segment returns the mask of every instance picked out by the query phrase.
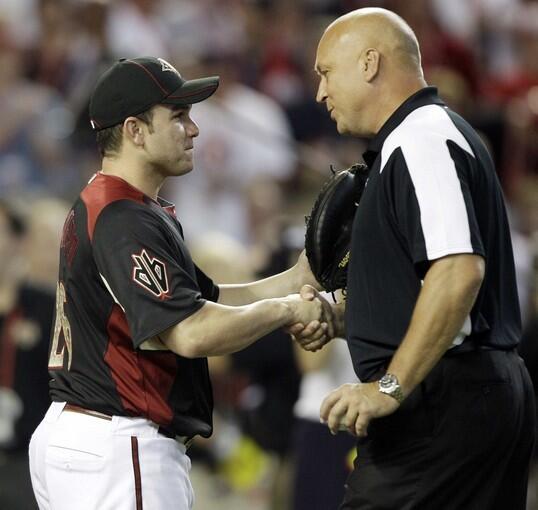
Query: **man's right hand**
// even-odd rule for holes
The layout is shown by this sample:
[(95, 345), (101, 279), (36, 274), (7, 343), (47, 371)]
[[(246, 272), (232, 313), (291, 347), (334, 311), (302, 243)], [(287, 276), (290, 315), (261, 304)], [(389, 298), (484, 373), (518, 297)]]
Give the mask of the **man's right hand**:
[(301, 289), (301, 296), (305, 301), (320, 300), (322, 303), (324, 316), (327, 321), (327, 329), (319, 321), (314, 321), (307, 324), (301, 323), (290, 325), (285, 330), (292, 335), (297, 343), (306, 350), (312, 351), (316, 351), (320, 349), (330, 340), (336, 337), (341, 337), (345, 336), (344, 325), (344, 316), (345, 304), (343, 303), (332, 305), (315, 289), (309, 285), (304, 285)]
[(304, 300), (300, 294), (291, 294), (284, 298), (284, 300), (291, 312), (291, 316), (288, 322), (288, 326), (299, 323), (308, 324), (311, 322), (323, 322), (324, 316), (324, 311), (322, 301), (318, 299)]
[(323, 310), (322, 316), (323, 320), (316, 320), (308, 322), (300, 322), (289, 325), (286, 329), (294, 338), (303, 349), (310, 351), (316, 351), (320, 349), (329, 341), (333, 338), (338, 335), (338, 330), (342, 328), (339, 318), (334, 312), (334, 308), (316, 289), (309, 285), (306, 285), (301, 288), (300, 296), (306, 302), (320, 302)]

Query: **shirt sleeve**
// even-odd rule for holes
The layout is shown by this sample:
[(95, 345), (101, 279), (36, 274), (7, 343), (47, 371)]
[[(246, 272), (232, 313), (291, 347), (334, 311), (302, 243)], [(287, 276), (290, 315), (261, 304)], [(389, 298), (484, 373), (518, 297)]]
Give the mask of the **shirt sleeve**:
[(447, 144), (424, 143), (419, 146), (410, 144), (396, 150), (393, 155), (391, 164), (386, 167), (388, 188), (386, 195), (398, 229), (415, 264), (433, 260), (452, 254), (466, 253), (484, 255), (484, 251), (469, 184), (470, 175), (471, 155), (455, 151), (452, 155)]
[(215, 285), (211, 278), (206, 275), (197, 265), (195, 265), (196, 277), (203, 298), (209, 301), (217, 302), (219, 297), (220, 291), (219, 286)]
[(124, 310), (135, 349), (139, 347), (144, 341), (160, 333), (191, 315), (201, 308), (205, 302), (198, 284), (194, 265), (186, 248), (182, 251), (157, 215), (146, 206), (129, 201), (119, 201), (111, 204), (104, 209), (97, 221), (92, 242), (95, 262), (104, 284), (118, 305)]

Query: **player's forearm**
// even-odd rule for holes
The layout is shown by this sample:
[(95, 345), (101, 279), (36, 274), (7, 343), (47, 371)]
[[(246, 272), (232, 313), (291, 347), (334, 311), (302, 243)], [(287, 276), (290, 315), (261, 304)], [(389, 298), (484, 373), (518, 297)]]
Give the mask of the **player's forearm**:
[(161, 339), (170, 350), (187, 358), (214, 356), (232, 353), (244, 348), (268, 333), (288, 323), (293, 316), (292, 311), (283, 300), (263, 300), (256, 303), (239, 307), (233, 307), (206, 302), (200, 310), (180, 323), (160, 335)]
[(260, 300), (286, 296), (293, 293), (299, 292), (301, 286), (311, 282), (307, 278), (296, 265), (286, 271), (270, 277), (250, 283), (229, 285), (219, 285), (219, 303), (227, 305), (239, 306), (253, 303)]
[(406, 396), (424, 379), (450, 346), (462, 327), (473, 306), (483, 278), (484, 262), (482, 258), (472, 255), (459, 255), (437, 260), (429, 270), (418, 298), (408, 330), (387, 371), (397, 376), (403, 391)]

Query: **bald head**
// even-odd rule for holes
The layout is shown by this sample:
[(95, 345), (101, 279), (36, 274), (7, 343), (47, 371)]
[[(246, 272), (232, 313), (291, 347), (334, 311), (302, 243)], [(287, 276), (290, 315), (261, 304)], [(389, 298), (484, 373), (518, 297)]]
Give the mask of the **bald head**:
[(373, 136), (391, 113), (406, 99), (416, 91), (426, 86), (423, 75), (418, 42), (411, 28), (402, 18), (390, 11), (378, 8), (366, 8), (353, 11), (335, 20), (325, 31), (318, 45), (315, 68), (320, 77), (317, 100), (325, 103), (340, 133), (358, 136)]
[(418, 41), (411, 27), (399, 16), (393, 12), (382, 8), (365, 8), (355, 10), (340, 17), (328, 26), (319, 44), (340, 45), (353, 45), (358, 53), (368, 47), (374, 48), (379, 51), (388, 62), (410, 72), (422, 74), (420, 53)]

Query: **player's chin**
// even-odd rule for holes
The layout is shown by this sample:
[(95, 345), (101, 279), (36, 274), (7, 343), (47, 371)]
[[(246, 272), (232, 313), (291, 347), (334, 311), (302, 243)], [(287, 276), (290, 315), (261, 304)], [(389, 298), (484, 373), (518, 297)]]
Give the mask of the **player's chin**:
[(191, 160), (183, 160), (178, 163), (178, 164), (176, 168), (175, 167), (174, 175), (178, 176), (183, 175), (189, 173), (193, 170), (193, 161)]

